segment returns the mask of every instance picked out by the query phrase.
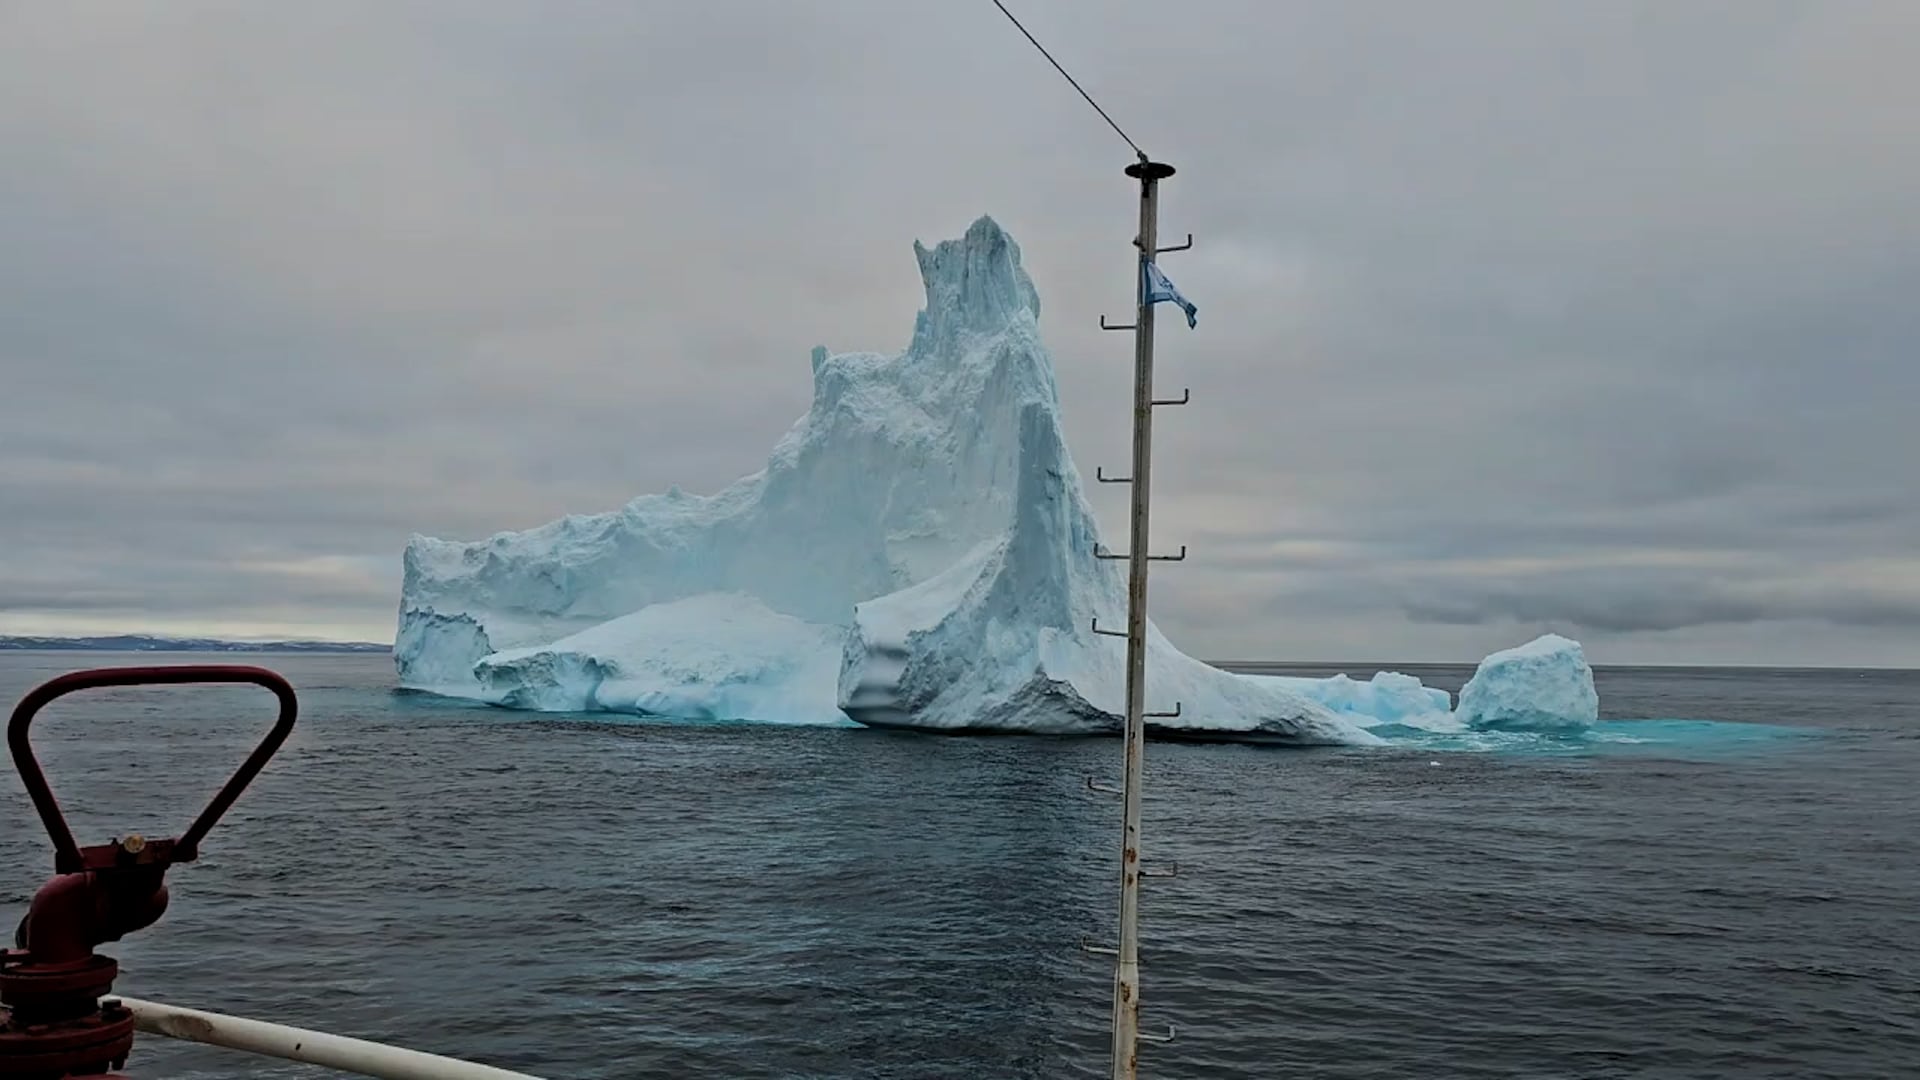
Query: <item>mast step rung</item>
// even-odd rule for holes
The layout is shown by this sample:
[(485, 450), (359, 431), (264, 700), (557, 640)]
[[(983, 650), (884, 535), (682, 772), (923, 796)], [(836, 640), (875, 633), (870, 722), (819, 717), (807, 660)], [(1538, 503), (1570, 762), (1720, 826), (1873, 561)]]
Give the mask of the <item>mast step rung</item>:
[(1126, 632), (1122, 631), (1109, 630), (1101, 628), (1096, 617), (1091, 620), (1091, 628), (1093, 633), (1105, 636), (1119, 637), (1124, 638), (1128, 636)]
[[(1113, 561), (1128, 561), (1132, 556), (1128, 553), (1117, 553), (1096, 544), (1093, 555), (1098, 559)], [(1187, 545), (1182, 545), (1176, 555), (1156, 555), (1150, 554), (1145, 557), (1150, 561), (1184, 561), (1187, 556)]]
[(1088, 938), (1083, 936), (1079, 943), (1079, 947), (1082, 951), (1096, 955), (1118, 956), (1118, 950), (1114, 947), (1095, 944)]

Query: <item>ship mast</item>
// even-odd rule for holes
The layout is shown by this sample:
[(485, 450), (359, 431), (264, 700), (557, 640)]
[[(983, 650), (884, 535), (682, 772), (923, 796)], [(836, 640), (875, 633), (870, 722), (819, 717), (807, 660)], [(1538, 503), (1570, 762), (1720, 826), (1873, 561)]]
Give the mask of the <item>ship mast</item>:
[(1141, 811), (1146, 718), (1179, 716), (1178, 704), (1170, 713), (1146, 711), (1147, 574), (1151, 561), (1177, 561), (1186, 555), (1156, 556), (1149, 554), (1152, 413), (1157, 406), (1186, 404), (1190, 395), (1163, 401), (1153, 397), (1154, 304), (1166, 299), (1186, 304), (1168, 285), (1162, 293), (1154, 258), (1158, 253), (1192, 247), (1191, 235), (1183, 245), (1157, 248), (1158, 183), (1174, 174), (1174, 167), (1139, 154), (1139, 160), (1124, 171), (1139, 182), (1140, 194), (1136, 276), (1136, 321), (1129, 326), (1100, 322), (1103, 329), (1132, 331), (1135, 337), (1131, 474), (1114, 479), (1097, 472), (1099, 480), (1131, 484), (1129, 550), (1125, 557), (1097, 551), (1102, 558), (1125, 558), (1129, 565), (1123, 763), (1119, 917), (1113, 988), (1111, 1080), (1136, 1080), (1138, 1043), (1144, 1038), (1164, 1042), (1168, 1036), (1143, 1036), (1140, 1030), (1140, 988), (1138, 907), (1141, 876), (1146, 876), (1140, 855)]
[(1163, 713), (1145, 709), (1148, 564), (1154, 561), (1178, 561), (1186, 557), (1184, 545), (1175, 556), (1148, 553), (1152, 418), (1155, 407), (1187, 404), (1191, 394), (1164, 401), (1153, 397), (1154, 304), (1170, 301), (1185, 311), (1190, 328), (1195, 322), (1195, 309), (1157, 269), (1156, 255), (1193, 247), (1191, 234), (1182, 245), (1157, 247), (1158, 183), (1176, 173), (1172, 165), (1152, 160), (1000, 0), (992, 2), (1133, 151), (1137, 158), (1124, 172), (1140, 184), (1139, 225), (1134, 241), (1137, 256), (1135, 323), (1115, 326), (1100, 318), (1101, 328), (1135, 333), (1131, 475), (1111, 478), (1096, 470), (1099, 482), (1131, 484), (1129, 551), (1123, 555), (1095, 548), (1096, 558), (1128, 561), (1128, 606), (1125, 631), (1102, 629), (1096, 616), (1091, 627), (1093, 633), (1127, 638), (1126, 653), (1123, 784), (1118, 790), (1088, 778), (1089, 788), (1121, 795), (1123, 803), (1118, 942), (1112, 947), (1082, 943), (1086, 951), (1114, 957), (1111, 1063), (1111, 1080), (1136, 1080), (1139, 1041), (1169, 1041), (1173, 1035), (1143, 1035), (1140, 1030), (1140, 994), (1138, 904), (1141, 878), (1174, 873), (1143, 870), (1140, 854), (1144, 719), (1180, 716), (1180, 704)]

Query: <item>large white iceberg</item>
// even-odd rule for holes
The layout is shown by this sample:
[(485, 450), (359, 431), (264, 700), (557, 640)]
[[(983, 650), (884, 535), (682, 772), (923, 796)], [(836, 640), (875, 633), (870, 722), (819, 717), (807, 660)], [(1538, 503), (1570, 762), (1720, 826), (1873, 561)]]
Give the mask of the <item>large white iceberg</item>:
[(1570, 733), (1584, 731), (1598, 720), (1598, 698), (1591, 669), (1578, 642), (1555, 634), (1544, 635), (1527, 644), (1488, 655), (1461, 691), (1455, 718), (1474, 730), (1515, 730)]
[[(1125, 621), (1125, 563), (1095, 557), (1100, 535), (1062, 435), (1052, 362), (1038, 336), (1039, 299), (1013, 240), (984, 216), (961, 239), (915, 249), (927, 299), (903, 354), (812, 352), (813, 403), (773, 450), (765, 468), (708, 497), (679, 491), (637, 498), (621, 509), (467, 543), (413, 536), (406, 549), (395, 658), (402, 686), (535, 711), (607, 711), (685, 720), (744, 720), (961, 731), (1091, 733), (1118, 731), (1124, 703), (1124, 640), (1092, 631), (1096, 619), (1118, 628)], [(1447, 693), (1390, 671), (1364, 682), (1232, 674), (1182, 654), (1149, 623), (1148, 682), (1156, 736), (1307, 744), (1378, 743), (1373, 726), (1457, 727)], [(1538, 716), (1579, 716), (1569, 687), (1518, 661), (1484, 669), (1468, 687), (1477, 724), (1542, 723)]]
[[(1115, 628), (1125, 623), (1124, 563), (1095, 558), (1099, 532), (1063, 438), (1052, 362), (1038, 335), (1039, 299), (1013, 239), (984, 216), (959, 239), (916, 250), (927, 299), (903, 354), (812, 352), (813, 402), (759, 471), (708, 497), (673, 491), (636, 499), (621, 509), (467, 543), (416, 536), (407, 544), (395, 655), (401, 685), (533, 710), (604, 710), (679, 718), (863, 724), (958, 731), (1093, 732), (1118, 730), (1124, 692), (1124, 640), (1091, 632), (1095, 618)], [(1378, 742), (1363, 727), (1285, 684), (1232, 674), (1188, 657), (1150, 628), (1148, 684), (1159, 735), (1317, 744)]]

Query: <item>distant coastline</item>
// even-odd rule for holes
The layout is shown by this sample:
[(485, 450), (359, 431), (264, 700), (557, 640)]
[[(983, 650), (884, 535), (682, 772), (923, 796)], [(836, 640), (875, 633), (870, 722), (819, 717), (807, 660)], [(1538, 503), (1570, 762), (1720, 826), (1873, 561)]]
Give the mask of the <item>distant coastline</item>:
[(192, 652), (209, 653), (388, 653), (393, 647), (389, 644), (362, 642), (295, 641), (233, 641), (205, 638), (177, 638), (130, 634), (118, 635), (69, 637), (0, 635), (0, 651)]

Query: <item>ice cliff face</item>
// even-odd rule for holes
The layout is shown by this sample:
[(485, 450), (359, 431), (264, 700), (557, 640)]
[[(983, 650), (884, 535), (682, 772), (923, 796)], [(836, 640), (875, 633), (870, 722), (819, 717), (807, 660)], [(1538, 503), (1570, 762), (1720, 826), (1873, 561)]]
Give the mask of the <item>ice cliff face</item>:
[[(1124, 564), (1094, 558), (1099, 533), (1063, 439), (1052, 362), (1038, 335), (1039, 299), (1013, 240), (984, 216), (958, 240), (915, 249), (927, 297), (908, 349), (898, 356), (814, 350), (812, 407), (775, 447), (765, 468), (714, 495), (645, 495), (616, 512), (570, 518), (468, 544), (415, 536), (407, 546), (395, 657), (402, 685), (533, 709), (603, 709), (672, 717), (858, 723), (952, 730), (1090, 731), (1116, 729), (1123, 704), (1124, 640), (1091, 634), (1090, 621), (1124, 625)], [(1227, 674), (1186, 656), (1153, 631), (1147, 677), (1154, 710), (1181, 709), (1166, 732), (1306, 743), (1373, 741), (1360, 727), (1286, 685)]]

